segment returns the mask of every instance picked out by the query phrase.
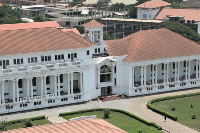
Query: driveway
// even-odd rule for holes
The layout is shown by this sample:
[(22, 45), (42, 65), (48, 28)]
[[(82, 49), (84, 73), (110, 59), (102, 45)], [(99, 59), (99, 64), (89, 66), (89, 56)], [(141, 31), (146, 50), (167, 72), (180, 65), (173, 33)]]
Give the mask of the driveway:
[(172, 120), (168, 119), (167, 118), (167, 122), (164, 122), (164, 117), (158, 114), (151, 111), (152, 110), (147, 109), (146, 104), (149, 100), (160, 97), (177, 95), (182, 94), (198, 92), (200, 92), (200, 89), (193, 89), (189, 90), (185, 90), (176, 92), (170, 92), (159, 94), (142, 96), (140, 97), (132, 97), (128, 99), (124, 99), (104, 102), (99, 102), (95, 101), (82, 104), (68, 105), (60, 107), (50, 108), (52, 109), (46, 109), (35, 111), (30, 111), (22, 113), (11, 114), (9, 115), (1, 116), (1, 118), (9, 120), (19, 119), (37, 116), (42, 115), (44, 115), (48, 117), (55, 118), (55, 121), (58, 121), (56, 116), (60, 113), (63, 112), (67, 112), (85, 109), (95, 108), (99, 107), (106, 108), (112, 108), (125, 110), (130, 112), (141, 117), (142, 118), (147, 120), (151, 122), (154, 122), (161, 126), (165, 130), (171, 133), (196, 133), (198, 132), (194, 130), (176, 122)]

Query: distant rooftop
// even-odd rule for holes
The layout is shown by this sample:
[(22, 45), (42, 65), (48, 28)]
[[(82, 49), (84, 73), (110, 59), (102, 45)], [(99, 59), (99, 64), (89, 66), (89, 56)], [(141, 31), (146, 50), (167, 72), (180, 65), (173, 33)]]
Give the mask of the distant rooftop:
[[(111, 4), (122, 3), (124, 3), (126, 5), (134, 4), (138, 1), (136, 0), (111, 0)], [(87, 0), (83, 3), (86, 4), (95, 4), (99, 1), (97, 0)]]
[(55, 21), (47, 21), (45, 22), (37, 22), (25, 23), (9, 24), (4, 24), (0, 25), (0, 31), (3, 30), (9, 30), (24, 29), (38, 28), (49, 27), (54, 27), (58, 28), (60, 27), (59, 24)]
[(92, 20), (88, 22), (82, 25), (82, 26), (89, 27), (104, 27), (106, 25), (99, 23), (99, 22), (95, 20)]
[(191, 21), (194, 20), (197, 22), (200, 22), (200, 16), (197, 14), (200, 14), (200, 10), (196, 9), (175, 9), (165, 8), (161, 10), (161, 11), (155, 19), (157, 20), (161, 20), (167, 17), (168, 16), (184, 16), (184, 18), (186, 21), (189, 20)]
[(140, 8), (157, 8), (162, 7), (171, 6), (171, 4), (167, 2), (160, 0), (150, 0), (152, 1), (148, 1), (141, 4), (135, 7)]

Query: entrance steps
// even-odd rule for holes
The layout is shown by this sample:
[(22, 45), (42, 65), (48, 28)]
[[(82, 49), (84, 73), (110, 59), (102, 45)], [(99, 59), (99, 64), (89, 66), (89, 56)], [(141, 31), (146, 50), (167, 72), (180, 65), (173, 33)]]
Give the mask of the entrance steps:
[(114, 100), (118, 100), (122, 98), (118, 95), (108, 95), (110, 96), (105, 96), (101, 97), (102, 102)]

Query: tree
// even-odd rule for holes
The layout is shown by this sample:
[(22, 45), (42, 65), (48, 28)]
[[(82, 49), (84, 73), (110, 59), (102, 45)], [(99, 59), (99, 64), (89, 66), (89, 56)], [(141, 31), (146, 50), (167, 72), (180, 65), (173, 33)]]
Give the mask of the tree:
[(21, 20), (20, 15), (20, 7), (17, 7), (13, 8), (9, 5), (3, 4), (4, 5), (0, 7), (0, 24), (8, 24), (19, 23), (23, 23), (26, 21)]
[(123, 11), (125, 8), (125, 4), (121, 3), (115, 3), (117, 4), (112, 4), (110, 8), (111, 11)]
[(80, 33), (81, 34), (85, 33), (84, 32), (84, 27), (82, 26), (73, 26), (73, 28), (76, 28)]
[(106, 110), (103, 110), (105, 120), (106, 119), (110, 118), (110, 110), (109, 109), (104, 109)]
[(173, 3), (171, 7), (175, 9), (179, 9), (184, 8), (178, 3)]
[(189, 27), (178, 22), (171, 22), (167, 21), (165, 22), (164, 22), (160, 24), (155, 28), (157, 29), (162, 28), (166, 28), (178, 34), (182, 35), (182, 36), (198, 43), (200, 43), (200, 38), (199, 34), (195, 31), (189, 28)]
[(97, 1), (96, 7), (108, 7), (108, 4), (112, 1), (110, 0), (98, 0), (98, 3)]
[(33, 18), (34, 22), (42, 22), (46, 21), (45, 16), (44, 18), (44, 14), (45, 13), (41, 12), (40, 13), (34, 16)]

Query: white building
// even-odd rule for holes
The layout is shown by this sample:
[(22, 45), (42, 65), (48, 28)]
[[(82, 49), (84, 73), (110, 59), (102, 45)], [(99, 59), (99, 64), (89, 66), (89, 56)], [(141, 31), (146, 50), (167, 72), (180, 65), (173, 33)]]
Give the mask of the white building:
[(137, 19), (146, 19), (151, 20), (155, 19), (155, 18), (163, 8), (167, 8), (171, 6), (171, 4), (167, 2), (160, 0), (150, 0), (152, 1), (148, 1), (141, 4), (137, 6), (136, 5), (137, 11)]
[[(83, 38), (72, 32), (63, 32), (56, 28), (49, 27), (28, 29), (10, 30), (0, 31), (0, 96), (0, 114), (11, 112), (41, 108), (52, 106), (82, 102), (102, 96), (113, 94), (133, 96), (176, 90), (195, 87), (200, 85), (200, 71), (199, 67), (200, 53), (200, 46), (189, 40), (166, 29), (151, 30), (138, 32), (121, 39), (107, 41), (103, 42), (103, 25), (93, 20), (83, 25), (85, 26), (86, 39)], [(105, 56), (104, 52), (104, 47), (109, 56)]]

